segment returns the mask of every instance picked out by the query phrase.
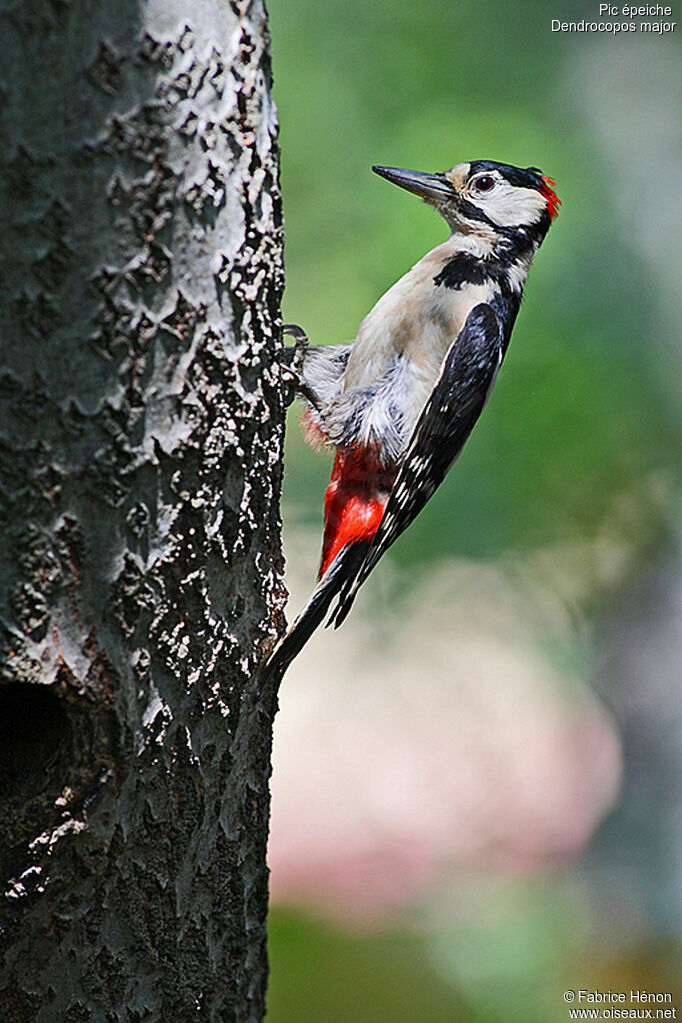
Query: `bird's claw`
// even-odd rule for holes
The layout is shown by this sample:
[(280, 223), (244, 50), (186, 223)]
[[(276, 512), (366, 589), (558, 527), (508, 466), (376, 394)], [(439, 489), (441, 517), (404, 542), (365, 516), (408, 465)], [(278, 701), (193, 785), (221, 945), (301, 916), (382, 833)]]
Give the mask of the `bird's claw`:
[(295, 324), (283, 324), (282, 329), (283, 334), (294, 337), (299, 341), (303, 342), (307, 345), (309, 343), (307, 335), (301, 327)]
[(295, 342), (293, 346), (287, 349), (290, 360), (288, 367), (296, 373), (302, 379), (303, 368), (305, 357), (310, 343), (307, 335), (301, 327), (295, 324), (284, 324), (282, 328), (282, 334), (294, 338)]
[(301, 327), (295, 324), (283, 324), (281, 334), (295, 338), (294, 346), (284, 348), (284, 356), (286, 360), (281, 362), (281, 371), (294, 391), (300, 394), (319, 412), (322, 407), (317, 396), (305, 382), (303, 371), (305, 359), (310, 343), (307, 335)]

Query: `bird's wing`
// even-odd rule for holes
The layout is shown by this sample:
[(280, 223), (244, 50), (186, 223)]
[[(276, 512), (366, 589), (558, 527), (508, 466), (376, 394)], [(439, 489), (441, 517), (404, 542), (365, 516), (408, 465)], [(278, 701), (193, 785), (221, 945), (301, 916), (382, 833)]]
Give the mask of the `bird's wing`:
[(328, 621), (338, 627), (348, 614), (358, 590), (380, 558), (418, 514), (437, 488), (460, 453), (487, 401), (503, 358), (503, 332), (499, 317), (488, 304), (479, 304), (470, 313), (443, 361), (439, 377), (418, 421), (386, 506), (378, 529), (354, 578), (346, 577), (341, 587), (339, 600)]

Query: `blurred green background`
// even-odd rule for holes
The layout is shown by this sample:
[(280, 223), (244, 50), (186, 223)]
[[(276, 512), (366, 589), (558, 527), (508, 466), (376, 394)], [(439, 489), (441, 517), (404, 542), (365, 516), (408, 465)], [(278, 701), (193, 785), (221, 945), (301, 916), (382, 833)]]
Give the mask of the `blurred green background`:
[[(383, 564), (353, 613), (360, 624), (316, 639), (318, 654), (296, 663), (285, 680), (276, 743), (273, 805), (270, 1023), (444, 1021), (552, 1023), (568, 1019), (564, 988), (672, 991), (679, 971), (682, 914), (681, 723), (679, 392), (680, 77), (679, 25), (674, 36), (551, 33), (551, 20), (598, 20), (598, 3), (435, 0), (420, 4), (403, 0), (269, 0), (275, 91), (280, 116), (287, 275), (284, 319), (302, 324), (315, 343), (348, 341), (376, 298), (444, 235), (447, 227), (427, 206), (370, 173), (372, 163), (434, 171), (477, 157), (540, 167), (556, 181), (563, 208), (533, 266), (506, 363), (488, 406), (455, 470)], [(344, 708), (358, 693), (343, 678), (362, 670), (348, 647), (373, 648), (378, 697), (368, 718), (378, 734), (382, 731), (382, 681), (392, 676), (396, 629), (411, 641), (406, 595), (419, 588), (423, 621), (442, 616), (443, 670), (460, 655), (448, 618), (455, 598), (429, 613), (429, 580), (449, 576), (449, 565), (466, 566), (463, 606), (482, 605), (481, 651), (500, 637), (481, 578), (503, 580), (501, 605), (533, 608), (503, 625), (515, 644), (523, 630), (523, 656), (547, 666), (544, 692), (560, 694), (562, 716), (585, 713), (611, 743), (613, 784), (598, 806), (590, 804), (591, 775), (582, 781), (589, 822), (557, 851), (538, 839), (529, 855), (490, 856), (480, 827), (471, 858), (440, 847), (428, 882), (363, 913), (344, 912), (342, 839), (323, 862), (315, 849), (315, 792), (302, 799), (308, 780), (329, 771), (329, 799), (343, 804), (344, 762), (334, 760), (334, 705), (310, 711), (320, 670), (337, 665), (340, 720), (353, 769), (371, 766), (372, 735), (354, 748)], [(284, 508), (293, 615), (314, 582), (329, 459), (306, 448), (294, 412), (289, 419)], [(550, 763), (545, 800), (552, 806), (552, 742), (529, 770), (539, 776)], [(503, 719), (520, 731), (534, 708), (513, 706)], [(579, 773), (580, 751), (572, 738), (562, 756)], [(335, 854), (336, 886), (327, 900), (324, 874)], [(442, 772), (467, 770), (455, 749)], [(332, 738), (317, 752), (313, 734), (321, 727)], [(410, 813), (392, 781), (398, 816)], [(491, 794), (500, 779), (485, 767)]]

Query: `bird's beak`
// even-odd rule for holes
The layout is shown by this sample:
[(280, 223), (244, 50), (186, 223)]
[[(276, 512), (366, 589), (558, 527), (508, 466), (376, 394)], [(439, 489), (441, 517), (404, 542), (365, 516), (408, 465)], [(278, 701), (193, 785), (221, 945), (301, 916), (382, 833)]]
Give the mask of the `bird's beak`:
[(456, 194), (453, 187), (442, 174), (430, 174), (417, 171), (377, 166), (373, 166), (372, 170), (379, 175), (428, 201), (443, 201), (452, 200)]

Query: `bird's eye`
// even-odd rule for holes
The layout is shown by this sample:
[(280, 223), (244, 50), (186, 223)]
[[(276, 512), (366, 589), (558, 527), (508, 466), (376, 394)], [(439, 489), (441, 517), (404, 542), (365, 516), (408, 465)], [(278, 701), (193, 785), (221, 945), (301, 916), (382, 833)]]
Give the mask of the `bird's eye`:
[(494, 177), (490, 175), (482, 175), (473, 181), (473, 186), (477, 192), (483, 193), (488, 192), (494, 187), (495, 183)]

